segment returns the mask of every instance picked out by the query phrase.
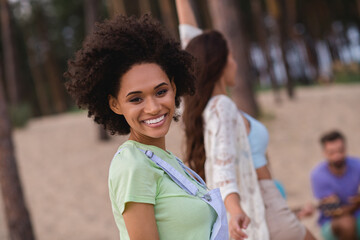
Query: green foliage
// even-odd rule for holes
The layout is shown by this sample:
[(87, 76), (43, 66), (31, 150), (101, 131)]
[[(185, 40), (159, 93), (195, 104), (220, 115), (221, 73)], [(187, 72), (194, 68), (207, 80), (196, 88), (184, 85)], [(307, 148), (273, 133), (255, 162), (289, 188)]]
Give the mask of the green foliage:
[(77, 106), (75, 105), (71, 105), (68, 111), (70, 113), (80, 113), (87, 112), (87, 110), (81, 109)]
[(334, 74), (334, 82), (337, 83), (345, 84), (346, 83), (360, 83), (360, 64), (351, 64), (353, 65), (346, 66), (340, 67), (342, 68), (335, 69)]
[(340, 72), (342, 73), (337, 73), (335, 76), (335, 83), (360, 83), (360, 75), (359, 73), (349, 72)]
[(12, 124), (12, 126), (17, 127), (24, 127), (28, 121), (32, 116), (32, 109), (30, 104), (28, 103), (21, 103), (15, 106), (10, 106), (9, 108), (10, 120)]

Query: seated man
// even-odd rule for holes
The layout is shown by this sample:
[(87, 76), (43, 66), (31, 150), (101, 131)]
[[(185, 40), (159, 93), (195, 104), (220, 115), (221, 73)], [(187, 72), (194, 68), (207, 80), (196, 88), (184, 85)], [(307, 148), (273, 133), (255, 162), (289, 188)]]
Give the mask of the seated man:
[(325, 160), (313, 169), (311, 176), (311, 182), (314, 195), (320, 202), (320, 217), (318, 223), (320, 224), (323, 237), (327, 240), (339, 239), (340, 240), (353, 240), (360, 239), (360, 210), (359, 197), (360, 173), (360, 158), (350, 157), (346, 155), (346, 144), (345, 139), (341, 133), (334, 131), (322, 136), (321, 141)]

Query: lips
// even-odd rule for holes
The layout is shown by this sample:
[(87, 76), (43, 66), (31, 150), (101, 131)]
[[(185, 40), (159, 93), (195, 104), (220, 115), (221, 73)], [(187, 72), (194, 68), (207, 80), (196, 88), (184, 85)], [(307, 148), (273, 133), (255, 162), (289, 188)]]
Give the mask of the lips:
[(146, 120), (143, 120), (142, 122), (149, 126), (156, 127), (162, 125), (162, 124), (164, 121), (167, 114), (166, 114), (159, 116), (159, 117)]

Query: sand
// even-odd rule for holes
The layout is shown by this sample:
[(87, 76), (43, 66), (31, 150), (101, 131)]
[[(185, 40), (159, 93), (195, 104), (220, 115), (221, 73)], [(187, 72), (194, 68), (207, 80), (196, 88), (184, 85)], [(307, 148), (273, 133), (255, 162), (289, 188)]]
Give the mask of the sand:
[[(100, 142), (97, 138), (98, 128), (87, 116), (85, 112), (58, 115), (31, 120), (25, 129), (18, 129), (14, 131), (14, 140), (16, 147), (16, 154), (24, 190), (34, 227), (37, 239), (44, 240), (118, 239), (118, 232), (113, 219), (107, 188), (107, 173), (110, 162), (119, 145), (124, 141), (127, 137), (113, 137), (107, 142)], [(348, 139), (348, 151), (350, 155), (360, 156), (360, 85), (337, 85), (297, 89), (297, 96), (295, 100), (289, 101), (282, 92), (283, 101), (280, 105), (274, 104), (272, 92), (259, 93), (258, 98), (263, 114), (262, 120), (268, 128), (270, 133), (270, 142), (268, 151), (273, 175), (284, 184), (287, 194), (288, 202), (291, 207), (296, 207), (313, 200), (310, 187), (309, 176), (310, 171), (322, 158), (318, 140), (320, 135), (325, 131), (336, 128), (344, 132)], [(183, 135), (181, 123), (174, 123), (169, 131), (167, 146), (169, 150), (181, 157), (183, 152)], [(8, 239), (4, 217), (3, 209), (0, 209), (0, 240)], [(316, 215), (304, 221), (305, 225), (319, 237), (319, 230), (316, 224)]]

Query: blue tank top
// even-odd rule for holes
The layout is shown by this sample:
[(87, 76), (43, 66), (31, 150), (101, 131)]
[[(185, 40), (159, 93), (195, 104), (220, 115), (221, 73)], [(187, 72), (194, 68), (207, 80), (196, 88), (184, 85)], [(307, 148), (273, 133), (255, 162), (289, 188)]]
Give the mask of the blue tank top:
[(248, 136), (249, 143), (251, 150), (252, 157), (254, 166), (256, 169), (261, 167), (267, 164), (266, 153), (267, 148), (269, 139), (269, 135), (267, 130), (265, 126), (260, 122), (249, 115), (243, 112), (242, 112), (246, 119), (249, 121), (250, 125), (250, 132)]

